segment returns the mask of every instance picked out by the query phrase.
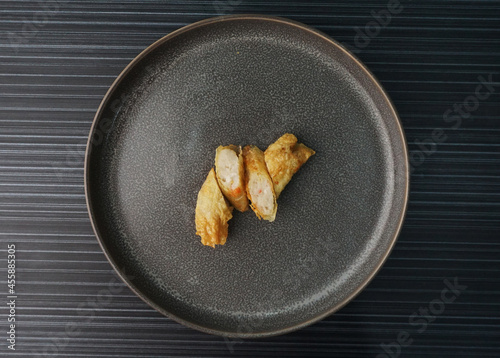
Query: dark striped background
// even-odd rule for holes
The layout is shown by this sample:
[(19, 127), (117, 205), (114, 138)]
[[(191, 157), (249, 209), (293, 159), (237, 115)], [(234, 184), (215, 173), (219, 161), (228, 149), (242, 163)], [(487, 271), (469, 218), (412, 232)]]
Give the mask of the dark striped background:
[[(374, 357), (384, 352), (380, 344), (390, 345), (403, 330), (411, 334), (412, 345), (402, 348), (400, 357), (500, 357), (500, 9), (499, 1), (400, 1), (403, 8), (358, 54), (388, 90), (401, 116), (412, 154), (421, 155), (415, 141), (430, 138), (433, 129), (443, 127), (448, 138), (413, 171), (409, 211), (400, 239), (382, 271), (363, 293), (338, 313), (313, 326), (285, 336), (253, 341), (228, 341), (188, 329), (156, 313), (122, 285), (109, 285), (114, 275), (92, 233), (85, 206), (83, 186), (83, 153), (92, 118), (107, 88), (124, 67), (145, 47), (169, 32), (195, 21), (224, 13), (257, 13), (283, 16), (312, 25), (351, 47), (355, 45), (356, 27), (362, 29), (373, 19), (371, 13), (387, 9), (387, 1), (134, 1), (0, 1), (0, 282), (1, 332), (6, 328), (6, 255), (8, 242), (17, 246), (17, 351), (8, 352), (4, 333), (0, 333), (0, 355), (30, 357), (47, 350), (47, 356), (74, 357), (240, 357)], [(409, 321), (411, 314), (440, 296), (445, 277), (468, 287), (435, 318), (421, 334)], [(492, 72), (496, 91), (465, 118), (457, 130), (443, 120), (443, 113), (473, 94), (481, 76), (487, 77)], [(398, 356), (395, 345), (388, 349)]]

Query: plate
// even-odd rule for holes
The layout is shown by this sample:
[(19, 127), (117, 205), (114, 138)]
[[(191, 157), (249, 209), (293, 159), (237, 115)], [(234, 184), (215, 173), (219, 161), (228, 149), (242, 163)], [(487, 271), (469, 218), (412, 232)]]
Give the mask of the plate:
[[(90, 132), (85, 161), (85, 186), (88, 209), (95, 234), (111, 265), (136, 294), (161, 313), (185, 325), (208, 333), (234, 337), (259, 337), (282, 334), (311, 324), (338, 310), (363, 289), (381, 267), (394, 244), (402, 223), (408, 196), (408, 161), (405, 140), (397, 114), (386, 93), (364, 65), (338, 43), (319, 32), (297, 22), (275, 17), (239, 15), (214, 18), (195, 23), (169, 34), (146, 49), (125, 68), (106, 94), (97, 112)], [(259, 221), (252, 212), (236, 213), (230, 222), (228, 243), (215, 249), (203, 246), (195, 233), (194, 219), (197, 194), (214, 161), (216, 146), (254, 144), (263, 149), (287, 131), (317, 152), (298, 172), (280, 196), (276, 222)]]

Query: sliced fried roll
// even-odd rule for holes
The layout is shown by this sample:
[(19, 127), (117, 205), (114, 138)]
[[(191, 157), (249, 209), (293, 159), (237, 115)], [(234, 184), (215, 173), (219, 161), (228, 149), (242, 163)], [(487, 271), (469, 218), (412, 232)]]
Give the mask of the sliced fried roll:
[(245, 189), (244, 177), (245, 172), (241, 148), (233, 145), (227, 146), (219, 146), (216, 151), (215, 163), (217, 180), (222, 192), (229, 201), (238, 211), (243, 212), (248, 210), (248, 201)]
[(268, 147), (265, 152), (265, 160), (268, 171), (272, 179), (276, 196), (277, 198), (298, 170), (311, 156), (315, 154), (315, 151), (301, 143), (297, 143), (297, 138), (292, 134), (286, 133), (275, 142)]
[(248, 198), (251, 202), (250, 206), (258, 217), (271, 222), (275, 220), (277, 208), (276, 197), (272, 181), (267, 170), (264, 157), (264, 154), (258, 147), (249, 145), (243, 148), (243, 157), (245, 165), (245, 178), (246, 190)]
[(218, 185), (213, 167), (207, 177), (198, 194), (195, 216), (196, 234), (200, 236), (202, 244), (213, 247), (217, 244), (224, 245), (226, 241), (228, 233), (228, 222), (232, 217), (232, 209), (226, 201)]

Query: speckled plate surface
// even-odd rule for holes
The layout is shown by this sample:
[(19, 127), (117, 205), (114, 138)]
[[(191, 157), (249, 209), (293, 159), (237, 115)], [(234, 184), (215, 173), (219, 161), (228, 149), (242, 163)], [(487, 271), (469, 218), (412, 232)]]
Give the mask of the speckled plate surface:
[[(199, 22), (172, 33), (150, 46), (129, 65), (113, 84), (98, 110), (90, 134), (85, 163), (85, 190), (90, 217), (97, 237), (109, 261), (134, 292), (160, 312), (186, 325), (210, 333), (228, 336), (257, 337), (286, 333), (312, 323), (336, 311), (363, 289), (385, 261), (397, 237), (406, 208), (408, 188), (408, 166), (406, 145), (398, 118), (388, 97), (375, 79), (361, 63), (335, 42), (317, 31), (289, 20), (259, 16), (228, 16)], [(318, 152), (295, 176), (279, 198), (276, 222), (259, 221), (252, 212), (235, 213), (230, 225), (228, 243), (215, 249), (202, 246), (195, 233), (194, 216), (197, 194), (213, 162), (216, 146), (256, 144), (263, 150), (285, 132), (290, 132)]]

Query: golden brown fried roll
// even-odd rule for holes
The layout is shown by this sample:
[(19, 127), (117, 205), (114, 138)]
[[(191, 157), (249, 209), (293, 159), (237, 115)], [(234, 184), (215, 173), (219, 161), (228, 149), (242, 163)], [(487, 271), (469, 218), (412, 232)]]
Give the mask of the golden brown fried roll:
[(232, 207), (229, 206), (222, 193), (217, 182), (214, 169), (212, 168), (207, 177), (198, 194), (197, 203), (195, 214), (196, 234), (200, 236), (202, 244), (213, 247), (217, 244), (224, 245), (226, 241), (228, 233), (228, 222), (232, 217)]
[(251, 202), (250, 206), (259, 218), (262, 218), (271, 222), (275, 220), (277, 208), (276, 197), (272, 181), (267, 170), (264, 157), (264, 153), (256, 146), (246, 146), (243, 150), (243, 155), (245, 166), (246, 175), (245, 178), (246, 190), (248, 198)]
[(268, 147), (265, 152), (265, 160), (268, 171), (273, 181), (276, 197), (279, 197), (280, 194), (292, 177), (298, 170), (311, 156), (315, 154), (315, 151), (301, 143), (297, 143), (297, 138), (292, 134), (286, 133), (275, 142)]
[(244, 177), (245, 172), (241, 148), (233, 145), (227, 146), (219, 146), (216, 151), (215, 164), (218, 183), (222, 192), (234, 207), (241, 212), (248, 210), (248, 201), (245, 189)]

